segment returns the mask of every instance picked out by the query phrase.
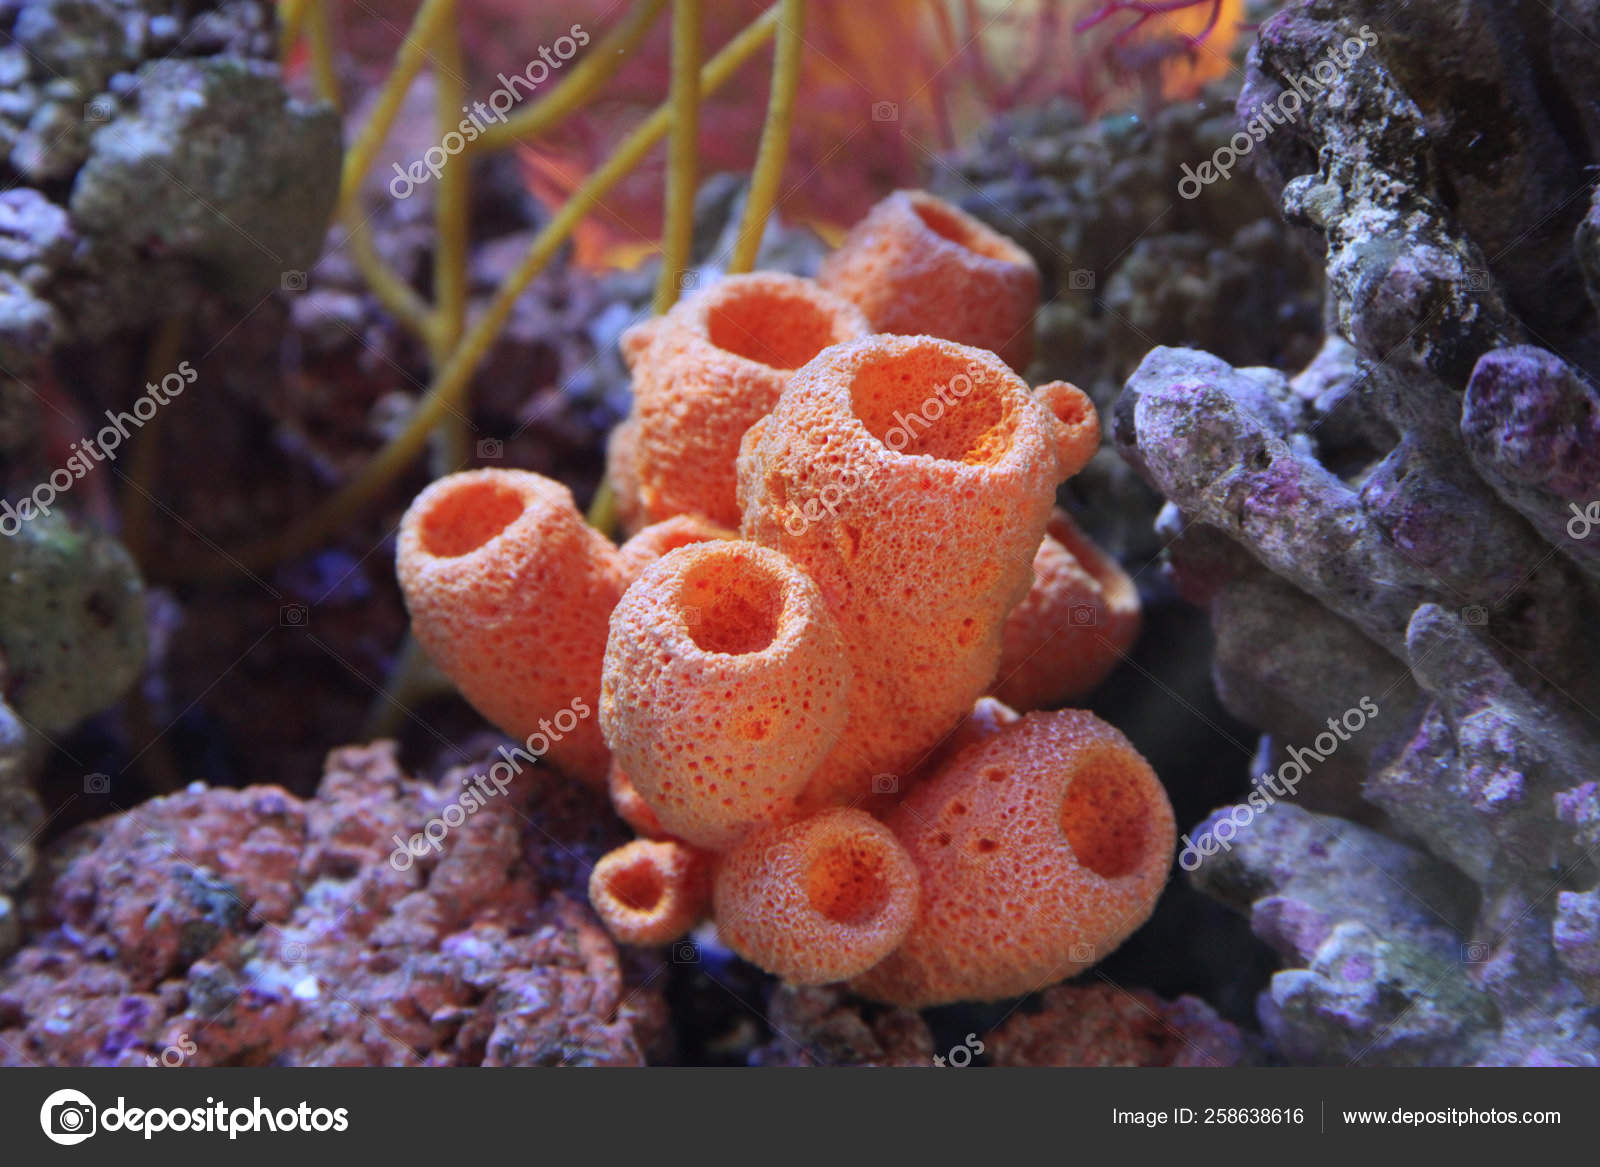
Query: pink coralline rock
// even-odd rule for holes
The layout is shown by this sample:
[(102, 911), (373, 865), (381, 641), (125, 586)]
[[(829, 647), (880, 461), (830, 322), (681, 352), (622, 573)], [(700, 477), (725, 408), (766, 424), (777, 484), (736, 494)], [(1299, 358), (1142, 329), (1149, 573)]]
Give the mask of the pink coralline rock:
[(1126, 990), (1111, 984), (1065, 984), (1044, 992), (1039, 1012), (1015, 1014), (983, 1039), (990, 1064), (997, 1066), (1041, 1066), (1230, 1067), (1253, 1063), (1253, 1050), (1240, 1031), (1200, 1000), (1187, 995), (1168, 1002), (1145, 990)]
[[(302, 801), (276, 788), (208, 789), (198, 785), (76, 830), (47, 852), (30, 909), (30, 943), (0, 970), (0, 1065), (639, 1065), (664, 1048), (665, 1004), (657, 992), (640, 989), (583, 900), (588, 868), (622, 837), (596, 793), (529, 769), (458, 817), (468, 785), (490, 762), (453, 770), (437, 786), (404, 776), (389, 742), (334, 751), (316, 797)], [(433, 820), (459, 819), (434, 848), (423, 839), (415, 852), (403, 845)]]

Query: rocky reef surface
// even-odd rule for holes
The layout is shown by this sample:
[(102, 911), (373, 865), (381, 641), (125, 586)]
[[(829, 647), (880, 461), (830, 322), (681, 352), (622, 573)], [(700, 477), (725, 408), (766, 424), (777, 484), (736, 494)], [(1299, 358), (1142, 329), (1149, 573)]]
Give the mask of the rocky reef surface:
[(1194, 828), (1193, 883), (1242, 912), (1285, 962), (1258, 1005), (1264, 1033), (1280, 1055), (1294, 1061), (1375, 1064), (1600, 1064), (1596, 972), (1600, 965), (1600, 796), (1600, 643), (1597, 639), (1600, 472), (1600, 320), (1596, 314), (1594, 165), (1600, 154), (1599, 76), (1590, 46), (1600, 31), (1600, 5), (1508, 6), (1474, 0), (1422, 0), (1404, 5), (1314, 0), (1290, 5), (1261, 28), (1237, 111), (1242, 125), (1304, 97), (1304, 110), (1266, 136), (1250, 159), (1291, 223), (1324, 242), (1330, 338), (1297, 376), (1192, 348), (1155, 348), (1127, 381), (1111, 425), (1118, 451), (1169, 503), (1159, 523), (1179, 588), (1210, 611), (1217, 644), (1213, 673), (1229, 710), (1263, 730), (1262, 787)]

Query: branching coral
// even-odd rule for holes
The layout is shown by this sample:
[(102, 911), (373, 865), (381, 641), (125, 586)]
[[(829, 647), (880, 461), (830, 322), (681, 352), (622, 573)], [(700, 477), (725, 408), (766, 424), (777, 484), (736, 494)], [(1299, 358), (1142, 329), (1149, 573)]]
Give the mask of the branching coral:
[[(1600, 494), (1600, 329), (1584, 292), (1592, 265), (1585, 214), (1600, 144), (1593, 59), (1565, 50), (1569, 27), (1600, 28), (1594, 4), (1573, 5), (1569, 16), (1484, 2), (1338, 5), (1314, 0), (1286, 9), (1262, 28), (1238, 110), (1248, 122), (1334, 50), (1370, 45), (1310, 95), (1303, 115), (1262, 144), (1258, 169), (1292, 221), (1324, 237), (1331, 319), (1339, 333), (1301, 377), (1241, 368), (1192, 349), (1156, 349), (1132, 377), (1114, 412), (1117, 447), (1176, 508), (1165, 523), (1179, 586), (1213, 611), (1222, 697), (1268, 731), (1274, 751), (1313, 744), (1301, 734), (1364, 695), (1381, 712), (1338, 759), (1305, 779), (1314, 796), (1399, 838), (1258, 800), (1221, 811), (1193, 834), (1213, 841), (1212, 858), (1184, 862), (1201, 888), (1239, 908), (1287, 962), (1259, 1004), (1264, 1030), (1291, 1060), (1447, 1064), (1595, 1064), (1592, 904), (1600, 830), (1593, 539), (1576, 517)], [(1481, 109), (1493, 107), (1504, 146), (1493, 168), (1483, 169)], [(1283, 619), (1251, 618), (1250, 607), (1268, 606)]]

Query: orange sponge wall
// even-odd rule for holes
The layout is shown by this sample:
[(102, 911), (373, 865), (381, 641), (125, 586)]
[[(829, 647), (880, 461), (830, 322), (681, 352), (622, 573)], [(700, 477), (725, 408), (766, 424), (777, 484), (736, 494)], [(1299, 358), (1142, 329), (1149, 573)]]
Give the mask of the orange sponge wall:
[(876, 330), (892, 333), (934, 335), (993, 351), (1020, 373), (1032, 359), (1034, 318), (1040, 297), (1039, 273), (1033, 259), (1016, 244), (954, 206), (923, 191), (898, 191), (876, 205), (824, 262), (817, 282), (859, 305)]
[(729, 528), (738, 525), (734, 463), (744, 431), (774, 406), (793, 372), (827, 346), (867, 335), (871, 329), (858, 308), (807, 279), (774, 272), (729, 277), (683, 300), (666, 315), (637, 326), (624, 336), (624, 353), (633, 375), (634, 409), (610, 445), (607, 471), (620, 492), (619, 510), (629, 531), (681, 514), (696, 514)]
[(1107, 956), (1150, 915), (1169, 872), (1175, 841), (1174, 817), (1164, 791), (1148, 764), (1122, 734), (1085, 711), (1029, 714), (963, 751), (930, 780), (914, 789), (886, 820), (921, 875), (922, 903), (907, 938), (887, 959), (852, 982), (852, 988), (868, 998), (911, 1007), (1023, 995), (1067, 977)]
[(993, 693), (1005, 703), (1022, 711), (1058, 707), (1089, 694), (1115, 667), (1136, 641), (1140, 623), (1140, 606), (1136, 586), (1119, 564), (1091, 541), (1064, 511), (1056, 510), (1034, 561), (1034, 581), (1027, 598), (1011, 612), (1004, 627), (1002, 660)]
[(597, 716), (609, 614), (624, 590), (623, 566), (615, 546), (584, 523), (567, 488), (532, 472), (490, 469), (452, 475), (434, 482), (416, 498), (400, 523), (397, 569), (417, 641), (480, 713), (511, 736), (522, 739), (541, 734), (552, 763), (596, 785), (604, 782), (610, 759)]
[(604, 663), (600, 721), (619, 768), (667, 834), (702, 847), (723, 851), (756, 829), (781, 821), (846, 724), (850, 679), (837, 627), (814, 583), (781, 554), (746, 542), (713, 540), (676, 549), (645, 570), (614, 611)]
[(1085, 462), (1099, 431), (1093, 408), (1081, 393), (1064, 385), (1047, 407), (993, 354), (931, 337), (875, 336), (828, 349), (795, 375), (773, 411), (747, 432), (738, 462), (743, 537), (782, 552), (816, 582), (839, 627), (852, 677), (849, 726), (801, 801), (802, 809), (842, 804), (869, 794), (874, 774), (905, 775), (932, 746), (964, 717), (996, 677), (1005, 615), (1029, 592), (1032, 562), (1045, 533), (1057, 484)]

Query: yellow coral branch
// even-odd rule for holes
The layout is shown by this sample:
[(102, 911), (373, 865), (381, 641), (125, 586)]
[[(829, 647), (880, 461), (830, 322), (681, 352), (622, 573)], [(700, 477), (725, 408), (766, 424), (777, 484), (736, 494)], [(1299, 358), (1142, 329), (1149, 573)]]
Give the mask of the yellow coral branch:
[[(257, 569), (314, 548), (377, 497), (418, 454), (441, 415), (455, 407), (510, 314), (516, 299), (598, 202), (667, 134), (671, 121), (671, 106), (658, 107), (573, 194), (533, 241), (519, 266), (508, 276), (481, 317), (474, 324), (420, 402), (404, 430), (375, 455), (359, 475), (298, 524), (279, 535), (241, 549), (222, 569), (188, 565), (185, 575), (229, 574), (237, 563)], [(774, 34), (779, 6), (774, 5), (738, 34), (700, 70), (700, 88), (706, 95), (722, 87)]]
[[(133, 488), (123, 499), (124, 540), (137, 562), (144, 566), (149, 562), (150, 504), (160, 463), (160, 439), (165, 415), (164, 411), (154, 416), (141, 432), (130, 462), (129, 473)], [(185, 318), (180, 315), (167, 318), (156, 330), (146, 361), (146, 383), (160, 383), (162, 378), (176, 369), (186, 327)]]
[(556, 86), (530, 106), (502, 122), (490, 126), (466, 147), (469, 152), (494, 150), (514, 145), (539, 134), (588, 103), (613, 76), (642, 40), (666, 4), (668, 0), (638, 0), (622, 23), (601, 38)]
[[(431, 370), (442, 367), (458, 343), (465, 325), (469, 239), (470, 167), (463, 158), (441, 172), (435, 195), (434, 291), (436, 303), (427, 334)], [(459, 31), (453, 18), (454, 0), (448, 0), (452, 16), (442, 22), (433, 53), (437, 128), (441, 140), (458, 125), (466, 94)], [(464, 461), (469, 437), (467, 420), (459, 410), (445, 414), (435, 435), (432, 459), (435, 474), (449, 473)]]
[(311, 51), (312, 71), (320, 94), (339, 112), (343, 113), (343, 104), (333, 63), (330, 17), (325, 0), (310, 0), (310, 5), (306, 18), (306, 29)]
[(282, 0), (278, 7), (279, 21), (279, 61), (286, 61), (299, 39), (303, 29), (305, 17), (309, 6), (309, 0)]
[(397, 53), (394, 64), (382, 85), (370, 116), (345, 156), (341, 173), (340, 204), (341, 211), (351, 204), (380, 147), (387, 136), (412, 81), (417, 74), (442, 24), (453, 10), (453, 0), (423, 0)]
[(653, 304), (656, 313), (665, 312), (677, 300), (684, 272), (688, 268), (692, 244), (694, 200), (697, 182), (702, 14), (700, 0), (674, 0), (672, 40), (671, 120), (661, 262)]
[(770, 94), (762, 136), (736, 243), (727, 271), (731, 274), (745, 273), (753, 269), (767, 220), (775, 203), (782, 173), (786, 160), (803, 55), (803, 39), (807, 0), (783, 0), (780, 9)]

